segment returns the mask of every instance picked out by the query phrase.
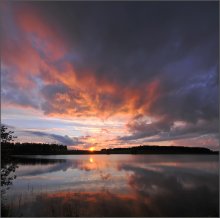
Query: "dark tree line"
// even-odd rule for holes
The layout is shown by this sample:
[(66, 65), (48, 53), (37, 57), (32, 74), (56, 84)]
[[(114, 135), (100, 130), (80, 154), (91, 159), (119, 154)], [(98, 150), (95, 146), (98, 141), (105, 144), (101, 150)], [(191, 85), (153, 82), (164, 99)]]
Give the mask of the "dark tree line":
[(67, 146), (56, 144), (37, 143), (13, 143), (9, 142), (7, 143), (3, 143), (2, 149), (3, 153), (6, 151), (10, 150), (11, 154), (33, 154), (39, 155), (42, 154), (65, 154), (67, 150)]
[(156, 146), (145, 145), (141, 146), (137, 146), (128, 148), (122, 148), (102, 149), (100, 152), (100, 153), (105, 154), (216, 154), (219, 152), (214, 152), (207, 148), (198, 147), (194, 147), (174, 146)]
[(13, 147), (13, 154), (65, 154), (67, 150), (67, 146), (56, 144), (37, 143), (36, 143), (14, 143), (9, 145)]

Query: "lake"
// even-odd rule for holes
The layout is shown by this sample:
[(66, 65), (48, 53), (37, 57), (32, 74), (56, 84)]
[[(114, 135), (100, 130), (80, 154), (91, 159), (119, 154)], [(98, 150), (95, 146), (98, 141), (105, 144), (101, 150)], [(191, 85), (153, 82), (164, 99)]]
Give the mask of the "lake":
[(110, 217), (115, 216), (203, 216), (219, 216), (219, 155), (56, 155), (49, 155), (47, 156), (21, 156), (17, 159), (18, 165), (16, 172), (17, 177), (6, 194), (5, 201), (9, 209), (11, 216), (33, 216), (37, 217), (44, 216), (106, 216)]

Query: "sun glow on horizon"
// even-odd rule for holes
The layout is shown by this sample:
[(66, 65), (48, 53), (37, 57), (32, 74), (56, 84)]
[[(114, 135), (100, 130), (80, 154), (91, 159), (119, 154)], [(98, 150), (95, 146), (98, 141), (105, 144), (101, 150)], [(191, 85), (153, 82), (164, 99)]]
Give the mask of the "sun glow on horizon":
[(90, 147), (89, 150), (91, 152), (95, 151), (94, 150), (94, 147)]

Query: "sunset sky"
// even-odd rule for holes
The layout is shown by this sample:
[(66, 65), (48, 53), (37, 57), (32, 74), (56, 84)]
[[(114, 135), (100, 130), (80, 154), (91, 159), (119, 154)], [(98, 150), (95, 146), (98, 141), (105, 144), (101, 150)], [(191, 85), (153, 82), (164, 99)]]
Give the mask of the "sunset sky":
[(69, 148), (86, 149), (92, 147), (96, 149), (115, 147), (125, 147), (137, 145), (171, 145), (207, 147), (215, 150), (219, 149), (218, 127), (219, 123), (218, 64), (219, 58), (219, 3), (211, 1), (191, 2), (80, 2), (69, 1), (63, 2), (53, 1), (23, 2), (1, 1), (1, 123), (6, 125), (12, 129), (18, 137), (16, 141), (25, 142), (42, 142), (67, 144)]

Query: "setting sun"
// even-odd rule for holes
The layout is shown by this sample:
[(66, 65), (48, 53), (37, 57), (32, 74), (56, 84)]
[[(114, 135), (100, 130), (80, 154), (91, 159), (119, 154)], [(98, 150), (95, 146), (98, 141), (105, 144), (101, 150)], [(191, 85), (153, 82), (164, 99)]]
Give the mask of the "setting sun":
[(94, 151), (94, 147), (90, 147), (89, 150), (89, 151), (93, 152)]

